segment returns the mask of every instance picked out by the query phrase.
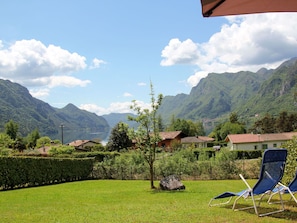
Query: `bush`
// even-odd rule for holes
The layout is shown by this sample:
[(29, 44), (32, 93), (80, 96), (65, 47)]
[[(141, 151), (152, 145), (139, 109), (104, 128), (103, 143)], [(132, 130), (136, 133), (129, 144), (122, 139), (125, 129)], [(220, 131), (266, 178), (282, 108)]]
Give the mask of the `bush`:
[(286, 148), (288, 152), (286, 164), (284, 175), (282, 181), (284, 184), (288, 184), (294, 177), (296, 173), (297, 161), (296, 163), (297, 153), (297, 137), (293, 137), (293, 139), (283, 144), (283, 148)]
[[(155, 179), (161, 179), (166, 176), (171, 175), (177, 175), (184, 179), (238, 179), (238, 173), (242, 173), (250, 177), (254, 178), (258, 177), (259, 171), (259, 160), (250, 160), (246, 159), (241, 161), (236, 159), (237, 153), (223, 149), (220, 151), (203, 150), (199, 151), (199, 160), (197, 160), (195, 151), (192, 147), (187, 149), (183, 149), (172, 153), (165, 152), (157, 153), (155, 164)], [(143, 156), (143, 154), (136, 150), (123, 153), (120, 153), (116, 156), (105, 156), (103, 160), (97, 163), (94, 168), (93, 175), (96, 179), (149, 179), (149, 167)], [(252, 162), (252, 165), (248, 164)]]
[(231, 179), (238, 175), (239, 170), (235, 162), (236, 158), (236, 154), (231, 152), (231, 151), (226, 150), (222, 149), (216, 155), (214, 165), (213, 164), (214, 168), (213, 173), (215, 173), (216, 174), (212, 176), (216, 179)]

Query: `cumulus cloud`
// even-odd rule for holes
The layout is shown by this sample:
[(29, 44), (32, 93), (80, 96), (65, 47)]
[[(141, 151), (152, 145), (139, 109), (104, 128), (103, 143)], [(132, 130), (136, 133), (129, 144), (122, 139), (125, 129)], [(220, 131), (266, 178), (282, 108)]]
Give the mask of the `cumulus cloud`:
[(107, 63), (103, 60), (99, 60), (101, 59), (94, 58), (92, 61), (92, 65), (91, 63), (90, 69), (94, 69), (99, 68), (102, 64), (106, 64)]
[(166, 46), (162, 52), (162, 57), (166, 59), (161, 60), (161, 65), (164, 66), (170, 66), (176, 64), (195, 64), (197, 63), (198, 55), (198, 51), (197, 44), (195, 44), (192, 40), (188, 39), (182, 42), (178, 39), (174, 38), (176, 39), (171, 39), (168, 45), (169, 46)]
[(170, 66), (178, 64), (195, 64), (200, 70), (191, 76), (188, 80), (188, 84), (197, 84), (201, 78), (205, 76), (205, 73), (215, 72), (219, 73), (228, 72), (236, 72), (243, 70), (256, 71), (263, 67), (270, 68), (274, 68), (279, 65), (283, 61), (296, 56), (297, 42), (297, 30), (291, 28), (297, 26), (297, 14), (293, 13), (269, 13), (265, 14), (259, 14), (251, 15), (226, 17), (226, 23), (221, 27), (220, 31), (212, 35), (207, 42), (199, 43), (195, 43), (189, 39), (182, 41), (178, 39), (171, 39), (166, 47), (162, 50), (162, 57), (161, 66)]
[(199, 83), (201, 79), (206, 77), (208, 74), (208, 72), (204, 71), (200, 71), (198, 72), (197, 72), (189, 77), (187, 80), (187, 82), (191, 87), (195, 86)]
[(45, 88), (41, 89), (34, 89), (30, 90), (30, 94), (34, 97), (39, 98), (44, 98), (49, 95), (49, 90), (48, 88)]
[[(108, 108), (101, 107), (95, 104), (82, 104), (78, 107), (81, 109), (91, 112), (95, 113), (100, 116), (105, 114), (116, 113), (134, 113), (134, 111), (130, 109), (130, 107), (132, 104), (131, 100), (127, 102), (115, 102), (110, 104)], [(149, 109), (151, 105), (142, 101), (136, 101), (136, 102), (140, 107), (144, 109)]]
[(29, 87), (38, 86), (49, 86), (51, 87), (58, 86), (72, 85), (85, 86), (89, 81), (82, 81), (76, 78), (69, 76), (72, 73), (86, 68), (86, 64), (85, 62), (86, 58), (76, 53), (72, 53), (58, 46), (50, 45), (46, 46), (41, 42), (34, 39), (29, 40), (22, 40), (14, 42), (11, 46), (5, 47), (1, 41), (0, 46), (0, 68), (1, 78), (9, 79)]

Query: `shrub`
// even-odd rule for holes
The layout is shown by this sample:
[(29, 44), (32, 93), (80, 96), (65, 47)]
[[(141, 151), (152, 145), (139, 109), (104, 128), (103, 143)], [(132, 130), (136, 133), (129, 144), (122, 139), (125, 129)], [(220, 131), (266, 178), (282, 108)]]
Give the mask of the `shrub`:
[(282, 182), (285, 184), (287, 184), (292, 180), (296, 173), (297, 161), (296, 163), (297, 153), (297, 137), (293, 137), (293, 139), (283, 144), (282, 146), (288, 150), (288, 152), (286, 164), (284, 175)]

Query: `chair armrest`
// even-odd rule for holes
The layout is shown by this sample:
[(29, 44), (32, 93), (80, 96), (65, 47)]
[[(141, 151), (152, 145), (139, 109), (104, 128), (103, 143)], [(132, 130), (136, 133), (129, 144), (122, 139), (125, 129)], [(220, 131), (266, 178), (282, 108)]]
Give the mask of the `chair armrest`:
[(245, 179), (242, 174), (239, 174), (240, 177), (244, 182), (248, 188), (250, 191), (251, 189), (251, 187), (250, 186)]

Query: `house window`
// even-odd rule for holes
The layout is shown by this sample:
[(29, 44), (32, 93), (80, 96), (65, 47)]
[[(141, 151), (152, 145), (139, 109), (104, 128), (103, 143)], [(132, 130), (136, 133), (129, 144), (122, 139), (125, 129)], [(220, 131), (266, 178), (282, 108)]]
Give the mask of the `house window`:
[(259, 146), (255, 145), (254, 148), (254, 150), (257, 150), (257, 147)]
[(268, 148), (268, 145), (267, 144), (263, 144), (262, 146), (262, 150), (263, 148), (264, 150)]
[(275, 142), (273, 145), (274, 148), (277, 148), (277, 144)]

